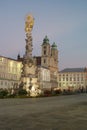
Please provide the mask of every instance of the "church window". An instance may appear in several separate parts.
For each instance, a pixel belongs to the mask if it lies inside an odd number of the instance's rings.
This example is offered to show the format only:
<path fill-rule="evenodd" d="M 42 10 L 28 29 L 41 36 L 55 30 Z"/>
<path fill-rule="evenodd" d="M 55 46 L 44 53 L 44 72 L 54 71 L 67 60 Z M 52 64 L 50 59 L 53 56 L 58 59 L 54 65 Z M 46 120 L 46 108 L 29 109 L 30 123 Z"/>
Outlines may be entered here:
<path fill-rule="evenodd" d="M 46 55 L 46 50 L 44 50 L 44 55 Z"/>
<path fill-rule="evenodd" d="M 46 63 L 46 59 L 44 59 L 44 63 Z"/>
<path fill-rule="evenodd" d="M 44 46 L 44 49 L 46 49 L 46 46 Z"/>

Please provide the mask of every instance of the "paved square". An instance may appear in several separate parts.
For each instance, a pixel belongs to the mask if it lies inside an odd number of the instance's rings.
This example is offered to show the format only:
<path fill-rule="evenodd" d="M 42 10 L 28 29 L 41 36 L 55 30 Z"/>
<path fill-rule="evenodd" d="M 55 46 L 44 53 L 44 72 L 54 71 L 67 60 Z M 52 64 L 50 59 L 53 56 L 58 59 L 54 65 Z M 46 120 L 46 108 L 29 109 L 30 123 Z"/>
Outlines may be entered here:
<path fill-rule="evenodd" d="M 0 99 L 0 130 L 87 130 L 87 94 L 79 94 L 79 95 L 61 96 L 54 97 L 38 98 L 19 99 Z"/>

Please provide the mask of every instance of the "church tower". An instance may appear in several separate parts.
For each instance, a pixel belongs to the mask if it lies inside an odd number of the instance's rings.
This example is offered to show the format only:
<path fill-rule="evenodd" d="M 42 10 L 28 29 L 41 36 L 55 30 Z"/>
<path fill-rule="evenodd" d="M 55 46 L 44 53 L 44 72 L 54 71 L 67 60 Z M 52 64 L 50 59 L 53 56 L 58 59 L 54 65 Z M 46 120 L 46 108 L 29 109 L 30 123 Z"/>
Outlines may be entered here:
<path fill-rule="evenodd" d="M 47 67 L 47 69 L 50 65 L 50 53 L 51 55 L 50 50 L 50 45 L 49 40 L 47 36 L 45 36 L 45 38 L 43 40 L 42 47 L 42 51 L 41 64 L 43 67 Z"/>
<path fill-rule="evenodd" d="M 57 46 L 54 42 L 51 47 L 51 51 L 50 64 L 50 72 L 51 84 L 52 88 L 55 87 L 53 88 L 57 87 L 58 83 L 57 81 L 58 67 L 58 51 Z"/>
<path fill-rule="evenodd" d="M 56 42 L 54 42 L 51 47 L 51 59 L 54 59 L 51 61 L 51 65 L 56 69 L 58 69 L 58 52 L 57 45 L 54 43 Z"/>

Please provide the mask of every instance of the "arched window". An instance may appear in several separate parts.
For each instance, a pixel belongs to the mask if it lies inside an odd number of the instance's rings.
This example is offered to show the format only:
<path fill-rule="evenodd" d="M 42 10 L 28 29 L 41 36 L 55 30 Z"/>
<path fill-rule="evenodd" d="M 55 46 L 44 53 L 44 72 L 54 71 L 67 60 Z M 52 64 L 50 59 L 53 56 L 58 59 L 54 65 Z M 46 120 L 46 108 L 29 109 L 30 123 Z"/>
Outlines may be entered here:
<path fill-rule="evenodd" d="M 44 55 L 46 55 L 46 50 L 44 50 Z"/>

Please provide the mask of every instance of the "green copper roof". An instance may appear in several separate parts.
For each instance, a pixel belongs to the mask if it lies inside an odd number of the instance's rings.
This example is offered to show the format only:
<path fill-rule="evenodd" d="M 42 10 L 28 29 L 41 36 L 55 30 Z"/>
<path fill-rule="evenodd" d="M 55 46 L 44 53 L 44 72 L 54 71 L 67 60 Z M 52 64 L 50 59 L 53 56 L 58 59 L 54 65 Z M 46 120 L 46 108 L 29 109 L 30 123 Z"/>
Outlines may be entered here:
<path fill-rule="evenodd" d="M 45 38 L 43 40 L 43 44 L 49 44 L 49 40 L 47 36 L 45 36 Z"/>
<path fill-rule="evenodd" d="M 56 46 L 55 41 L 52 45 L 52 49 L 57 49 L 57 44 Z"/>

